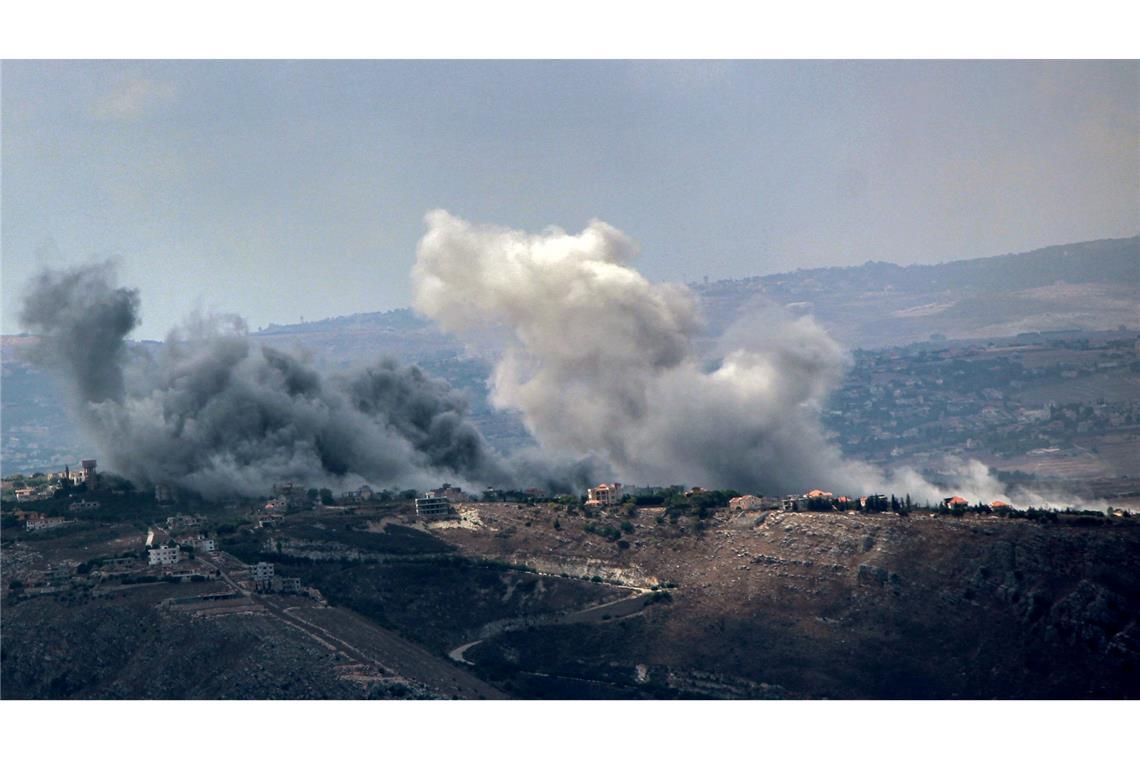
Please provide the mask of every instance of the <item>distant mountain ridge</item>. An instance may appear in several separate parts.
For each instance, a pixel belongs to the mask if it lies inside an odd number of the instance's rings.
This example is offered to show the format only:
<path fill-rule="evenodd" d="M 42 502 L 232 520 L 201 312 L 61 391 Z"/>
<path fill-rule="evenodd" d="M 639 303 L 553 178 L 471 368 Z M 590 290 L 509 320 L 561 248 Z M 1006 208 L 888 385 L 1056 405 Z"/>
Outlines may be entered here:
<path fill-rule="evenodd" d="M 901 265 L 882 261 L 868 261 L 859 266 L 798 269 L 791 272 L 710 283 L 710 288 L 722 283 L 750 283 L 758 281 L 772 286 L 796 282 L 806 284 L 821 278 L 841 278 L 852 284 L 872 285 L 885 280 L 898 289 L 953 288 L 975 288 L 995 293 L 1003 289 L 1021 289 L 1050 285 L 1059 280 L 1071 283 L 1098 282 L 1114 282 L 1124 279 L 1140 280 L 1140 235 L 1128 238 L 1108 239 L 1052 246 L 1032 251 L 930 264 Z"/>
<path fill-rule="evenodd" d="M 938 339 L 986 339 L 1046 330 L 1079 330 L 1140 329 L 1140 236 L 1054 246 L 1030 252 L 928 265 L 905 266 L 873 261 L 856 267 L 805 269 L 779 274 L 690 285 L 704 314 L 709 338 L 721 334 L 730 324 L 749 319 L 757 306 L 778 303 L 794 314 L 811 314 L 845 347 L 871 349 Z M 493 335 L 463 342 L 407 308 L 361 313 L 291 325 L 272 325 L 250 336 L 261 344 L 307 352 L 320 367 L 333 371 L 390 356 L 419 366 L 469 394 L 473 420 L 495 445 L 507 451 L 532 443 L 516 413 L 491 408 L 486 384 L 497 349 Z M 87 449 L 67 418 L 57 384 L 21 356 L 36 340 L 33 336 L 4 336 L 0 344 L 3 373 L 3 472 L 22 471 L 76 460 Z"/>
<path fill-rule="evenodd" d="M 846 346 L 868 348 L 922 341 L 937 333 L 948 338 L 986 338 L 1039 330 L 1133 328 L 1140 327 L 1140 236 L 1052 246 L 1032 251 L 934 264 L 901 265 L 871 260 L 859 266 L 803 269 L 783 273 L 689 285 L 698 297 L 711 334 L 718 334 L 758 302 L 773 302 L 792 307 L 795 313 L 811 313 Z M 360 337 L 366 334 L 399 355 L 460 351 L 462 346 L 409 308 L 361 314 L 290 325 L 272 325 L 254 335 L 277 344 L 294 337 L 325 335 L 325 344 L 338 342 L 331 336 Z M 418 350 L 410 350 L 409 338 L 420 343 Z"/>

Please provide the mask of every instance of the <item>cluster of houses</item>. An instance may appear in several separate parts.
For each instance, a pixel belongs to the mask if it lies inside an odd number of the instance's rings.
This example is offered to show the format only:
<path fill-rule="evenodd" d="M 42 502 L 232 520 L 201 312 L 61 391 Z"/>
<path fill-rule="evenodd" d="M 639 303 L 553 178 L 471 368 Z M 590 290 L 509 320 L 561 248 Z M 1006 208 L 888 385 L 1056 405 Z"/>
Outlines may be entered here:
<path fill-rule="evenodd" d="M 735 497 L 728 501 L 728 507 L 733 510 L 755 511 L 764 510 L 807 511 L 862 509 L 874 511 L 883 511 L 891 507 L 892 503 L 902 506 L 900 500 L 881 494 L 873 494 L 856 498 L 832 493 L 821 489 L 813 489 L 801 494 L 789 494 L 782 497 L 772 497 L 747 494 Z M 592 488 L 587 489 L 585 505 L 589 507 L 608 507 L 620 504 L 626 495 L 652 495 L 665 489 L 653 487 L 631 487 L 616 483 L 600 483 Z M 952 509 L 969 507 L 970 503 L 965 498 L 955 495 L 942 500 L 943 505 Z M 987 505 L 994 512 L 1008 511 L 1014 507 L 1006 501 L 994 500 Z M 703 492 L 702 487 L 693 487 L 683 491 L 686 498 Z M 906 507 L 913 506 L 908 501 Z"/>
<path fill-rule="evenodd" d="M 152 566 L 170 567 L 179 563 L 183 558 L 182 551 L 184 547 L 192 548 L 196 553 L 209 554 L 217 551 L 216 540 L 195 529 L 203 526 L 204 520 L 201 516 L 179 514 L 167 518 L 165 522 L 166 528 L 151 527 L 147 532 L 146 545 L 148 556 L 148 564 Z"/>
<path fill-rule="evenodd" d="M 342 492 L 333 504 L 323 503 L 319 496 L 314 497 L 310 490 L 303 485 L 290 482 L 273 486 L 273 497 L 264 503 L 262 509 L 268 513 L 279 514 L 292 511 L 323 507 L 336 507 L 365 504 L 373 501 L 377 494 L 369 485 L 365 484 L 354 490 Z"/>
<path fill-rule="evenodd" d="M 61 516 L 49 516 L 36 511 L 29 511 L 17 508 L 12 514 L 15 518 L 24 522 L 25 531 L 30 533 L 55 529 L 76 523 L 76 519 L 71 519 Z M 88 511 L 100 508 L 100 502 L 92 500 L 79 499 L 68 504 L 68 512 L 75 513 Z"/>
<path fill-rule="evenodd" d="M 29 485 L 13 489 L 13 494 L 17 502 L 29 502 L 50 499 L 62 490 L 65 484 L 75 487 L 86 482 L 88 491 L 95 491 L 98 485 L 97 468 L 97 460 L 93 459 L 81 460 L 78 467 L 73 471 L 69 466 L 62 471 L 48 474 L 46 482 L 35 485 Z"/>

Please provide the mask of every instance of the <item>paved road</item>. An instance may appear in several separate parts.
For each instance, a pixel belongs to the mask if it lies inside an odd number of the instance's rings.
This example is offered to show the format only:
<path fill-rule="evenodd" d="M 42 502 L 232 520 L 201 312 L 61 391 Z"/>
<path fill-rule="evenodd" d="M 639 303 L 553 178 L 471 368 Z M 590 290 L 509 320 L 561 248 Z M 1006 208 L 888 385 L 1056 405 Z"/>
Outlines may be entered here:
<path fill-rule="evenodd" d="M 647 589 L 638 589 L 630 596 L 599 604 L 595 604 L 579 610 L 555 616 L 549 616 L 537 621 L 533 618 L 517 618 L 500 621 L 490 624 L 503 632 L 533 625 L 563 625 L 577 623 L 597 623 L 615 620 L 640 613 L 650 602 L 654 592 Z M 462 644 L 449 652 L 448 656 L 454 661 L 468 665 L 475 664 L 465 658 L 465 654 L 469 649 L 486 640 L 489 636 L 484 637 Z"/>

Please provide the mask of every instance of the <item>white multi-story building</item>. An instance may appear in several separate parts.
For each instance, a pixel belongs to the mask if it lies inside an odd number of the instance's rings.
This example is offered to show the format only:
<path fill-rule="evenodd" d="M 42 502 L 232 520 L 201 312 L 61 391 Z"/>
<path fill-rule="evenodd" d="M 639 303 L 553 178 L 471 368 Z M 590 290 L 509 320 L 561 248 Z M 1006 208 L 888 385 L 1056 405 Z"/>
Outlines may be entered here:
<path fill-rule="evenodd" d="M 180 548 L 175 545 L 173 546 L 162 546 L 149 549 L 148 554 L 149 559 L 148 564 L 152 566 L 160 565 L 164 566 L 168 566 L 176 564 L 180 561 Z"/>
<path fill-rule="evenodd" d="M 593 488 L 587 490 L 586 506 L 611 506 L 621 503 L 623 492 L 621 483 L 613 483 L 607 484 L 603 483 Z"/>
<path fill-rule="evenodd" d="M 200 538 L 193 542 L 193 545 L 196 551 L 209 553 L 214 552 L 218 549 L 217 548 L 215 539 L 209 538 Z"/>
<path fill-rule="evenodd" d="M 418 517 L 430 519 L 445 519 L 449 518 L 454 514 L 452 509 L 450 500 L 445 497 L 439 497 L 430 496 L 415 499 L 416 513 Z"/>

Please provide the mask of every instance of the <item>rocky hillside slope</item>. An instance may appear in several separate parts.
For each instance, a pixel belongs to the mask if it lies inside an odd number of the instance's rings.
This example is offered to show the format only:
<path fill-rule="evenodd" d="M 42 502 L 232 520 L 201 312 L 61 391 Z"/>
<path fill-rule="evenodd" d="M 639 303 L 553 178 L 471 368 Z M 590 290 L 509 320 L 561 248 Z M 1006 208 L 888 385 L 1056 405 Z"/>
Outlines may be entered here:
<path fill-rule="evenodd" d="M 480 509 L 487 532 L 462 531 L 465 550 L 495 555 L 593 558 L 654 574 L 670 585 L 671 603 L 653 605 L 637 616 L 596 625 L 556 626 L 508 633 L 471 648 L 466 655 L 482 677 L 519 696 L 606 697 L 1005 698 L 1134 698 L 1140 695 L 1140 527 L 1131 520 L 1073 518 L 1047 523 L 990 516 L 942 517 L 847 513 L 719 513 L 703 520 L 683 515 L 675 524 L 655 510 L 641 509 L 635 516 L 558 514 L 559 528 L 533 514 Z M 584 525 L 627 522 L 624 549 Z"/>

